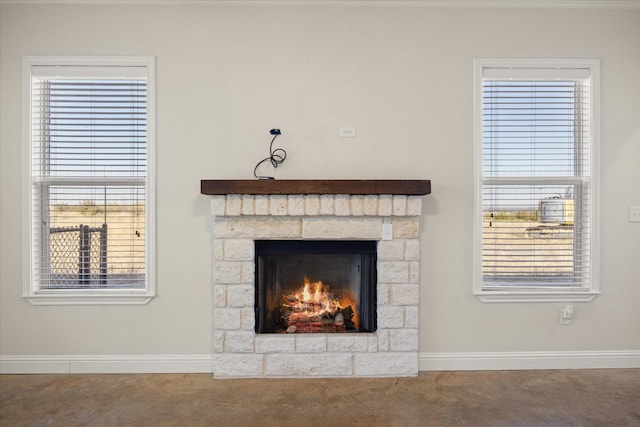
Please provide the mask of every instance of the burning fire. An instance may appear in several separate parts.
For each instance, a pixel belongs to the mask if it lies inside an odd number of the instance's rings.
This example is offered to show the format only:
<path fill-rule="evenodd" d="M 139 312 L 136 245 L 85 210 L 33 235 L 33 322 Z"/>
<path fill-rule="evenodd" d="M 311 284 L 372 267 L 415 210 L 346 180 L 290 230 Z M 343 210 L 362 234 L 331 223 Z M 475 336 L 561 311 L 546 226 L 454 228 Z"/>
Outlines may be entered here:
<path fill-rule="evenodd" d="M 295 330 L 301 329 L 298 332 L 319 332 L 324 326 L 333 325 L 344 328 L 344 324 L 338 319 L 342 319 L 342 309 L 349 307 L 349 313 L 353 313 L 353 318 L 348 320 L 357 327 L 356 315 L 354 311 L 355 304 L 349 296 L 345 295 L 338 297 L 329 292 L 329 287 L 325 286 L 322 281 L 311 282 L 305 276 L 303 284 L 297 291 L 287 295 L 283 295 L 282 310 L 284 320 L 289 327 L 295 326 Z"/>

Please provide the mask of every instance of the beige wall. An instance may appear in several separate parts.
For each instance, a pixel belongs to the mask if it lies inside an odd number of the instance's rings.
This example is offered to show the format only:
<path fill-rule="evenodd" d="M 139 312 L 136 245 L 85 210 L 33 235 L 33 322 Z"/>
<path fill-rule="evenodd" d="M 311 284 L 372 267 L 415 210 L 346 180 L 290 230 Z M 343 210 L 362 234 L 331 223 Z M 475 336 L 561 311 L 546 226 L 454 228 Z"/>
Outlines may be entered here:
<path fill-rule="evenodd" d="M 1 355 L 146 354 L 205 354 L 211 352 L 211 241 L 208 197 L 199 194 L 199 179 L 252 178 L 253 165 L 267 154 L 269 128 L 280 127 L 284 133 L 276 142 L 288 151 L 288 159 L 275 175 L 283 179 L 397 178 L 432 179 L 433 194 L 425 198 L 420 235 L 423 243 L 420 352 L 464 352 L 640 350 L 640 225 L 627 222 L 627 207 L 640 204 L 640 10 L 636 10 L 329 6 L 156 6 L 27 5 L 3 4 L 0 9 L 1 178 L 0 345 Z M 23 55 L 155 55 L 157 59 L 157 226 L 157 297 L 147 306 L 34 307 L 21 298 L 21 167 L 21 59 Z M 577 57 L 602 59 L 601 170 L 601 296 L 590 303 L 576 304 L 575 326 L 559 326 L 560 303 L 482 304 L 472 294 L 472 61 L 474 57 Z M 357 127 L 356 139 L 338 139 L 338 127 L 346 125 Z"/>

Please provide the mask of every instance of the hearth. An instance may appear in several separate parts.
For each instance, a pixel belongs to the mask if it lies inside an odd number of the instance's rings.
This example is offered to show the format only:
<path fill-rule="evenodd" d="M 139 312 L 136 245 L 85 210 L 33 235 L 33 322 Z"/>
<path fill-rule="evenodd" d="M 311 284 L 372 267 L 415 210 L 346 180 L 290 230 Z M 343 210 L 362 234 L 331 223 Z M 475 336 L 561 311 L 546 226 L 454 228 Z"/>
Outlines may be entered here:
<path fill-rule="evenodd" d="M 255 241 L 255 291 L 256 333 L 339 333 L 372 332 L 376 331 L 376 253 L 377 241 L 358 241 L 326 240 L 318 241 L 277 240 L 275 241 Z"/>

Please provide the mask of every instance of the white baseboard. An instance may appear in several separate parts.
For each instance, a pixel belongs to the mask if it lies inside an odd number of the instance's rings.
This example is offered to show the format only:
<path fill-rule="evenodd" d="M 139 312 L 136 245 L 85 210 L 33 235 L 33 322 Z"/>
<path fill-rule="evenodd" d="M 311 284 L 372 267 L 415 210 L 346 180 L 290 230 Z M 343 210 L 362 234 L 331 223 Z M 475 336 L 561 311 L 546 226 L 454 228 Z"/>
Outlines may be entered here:
<path fill-rule="evenodd" d="M 212 356 L 208 354 L 198 354 L 194 355 L 96 355 L 84 356 L 80 355 L 66 356 L 0 356 L 0 374 L 63 374 L 86 373 L 212 373 Z"/>
<path fill-rule="evenodd" d="M 479 370 L 524 370 L 547 369 L 596 369 L 619 368 L 640 368 L 640 350 L 630 350 L 626 351 L 580 351 L 546 352 L 495 352 L 443 353 L 419 353 L 419 370 L 424 371 Z"/>
<path fill-rule="evenodd" d="M 626 351 L 587 351 L 565 352 L 509 352 L 419 353 L 419 371 L 507 370 L 625 368 L 640 368 L 640 349 Z M 0 356 L 0 374 L 47 374 L 104 373 L 212 373 L 212 354 L 197 354 L 195 355 L 96 355 L 84 356 L 80 355 L 64 356 L 60 355 L 42 356 L 19 355 L 13 356 Z"/>

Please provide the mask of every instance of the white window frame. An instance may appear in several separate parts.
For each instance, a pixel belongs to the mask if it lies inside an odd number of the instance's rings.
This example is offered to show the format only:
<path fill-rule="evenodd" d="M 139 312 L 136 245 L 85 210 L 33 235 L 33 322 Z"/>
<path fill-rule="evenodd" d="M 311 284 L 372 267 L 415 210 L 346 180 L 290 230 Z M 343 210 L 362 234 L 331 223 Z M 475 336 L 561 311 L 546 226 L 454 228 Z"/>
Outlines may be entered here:
<path fill-rule="evenodd" d="M 599 219 L 599 107 L 600 103 L 599 88 L 599 59 L 528 59 L 476 58 L 474 62 L 474 94 L 473 98 L 474 112 L 474 154 L 473 263 L 473 294 L 483 302 L 589 302 L 599 293 Z M 511 70 L 524 69 L 544 69 L 550 77 L 556 70 L 577 68 L 590 70 L 591 116 L 590 120 L 591 132 L 590 186 L 591 194 L 590 215 L 591 219 L 590 250 L 590 277 L 586 286 L 564 287 L 543 286 L 513 287 L 501 286 L 497 288 L 485 287 L 483 282 L 482 261 L 483 170 L 482 166 L 483 134 L 483 72 L 484 68 L 505 68 L 507 75 Z"/>
<path fill-rule="evenodd" d="M 34 305 L 61 305 L 146 304 L 156 295 L 155 260 L 155 133 L 156 128 L 155 115 L 155 58 L 150 56 L 123 57 L 101 56 L 24 56 L 22 65 L 23 83 L 22 93 L 23 109 L 23 160 L 23 218 L 22 222 L 23 240 L 22 256 L 23 264 L 22 296 Z M 144 288 L 136 289 L 40 289 L 34 273 L 36 263 L 40 263 L 41 256 L 34 249 L 34 239 L 39 239 L 39 233 L 34 230 L 33 203 L 31 195 L 33 190 L 34 176 L 32 169 L 33 162 L 31 101 L 32 81 L 32 70 L 33 66 L 45 66 L 49 67 L 64 66 L 89 67 L 93 66 L 120 67 L 146 67 L 147 93 L 147 175 L 145 179 L 145 260 L 146 264 Z"/>

